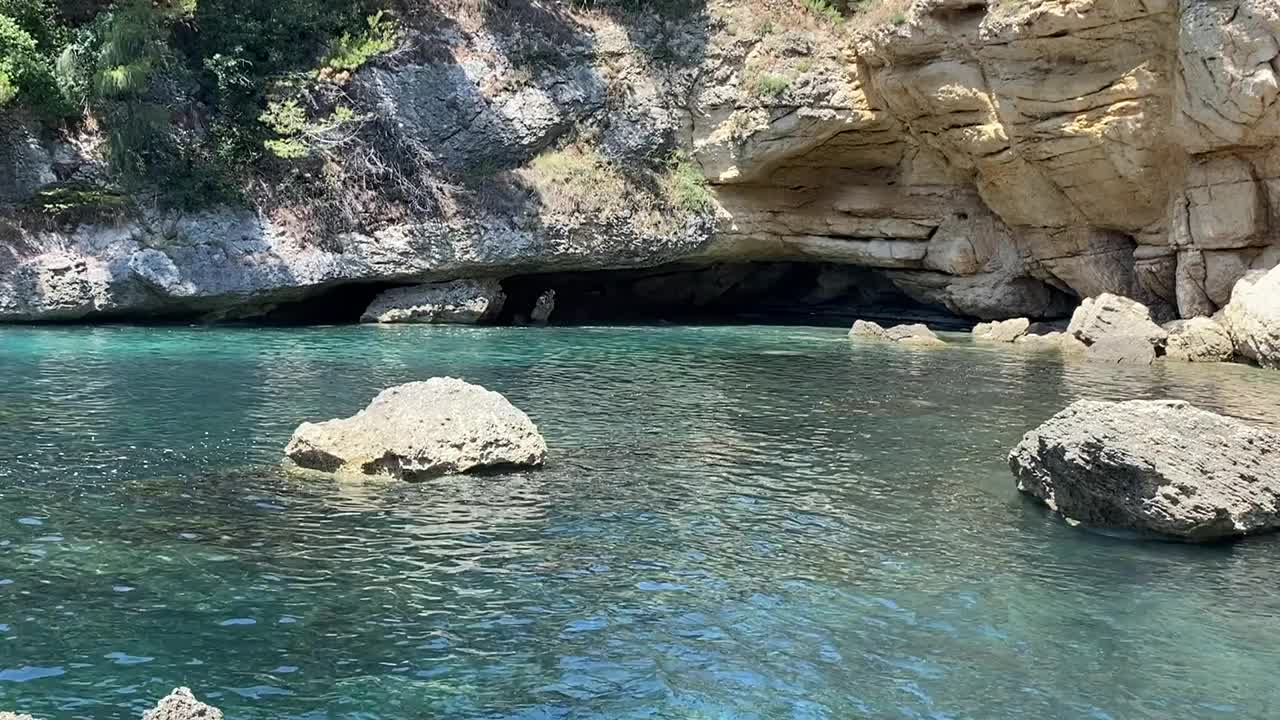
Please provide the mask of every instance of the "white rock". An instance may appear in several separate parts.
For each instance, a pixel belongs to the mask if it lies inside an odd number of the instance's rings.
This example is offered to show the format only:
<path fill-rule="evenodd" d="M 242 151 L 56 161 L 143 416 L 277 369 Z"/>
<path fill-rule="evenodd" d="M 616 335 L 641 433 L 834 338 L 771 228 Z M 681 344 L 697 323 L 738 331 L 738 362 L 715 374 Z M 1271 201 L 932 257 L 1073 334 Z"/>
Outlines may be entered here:
<path fill-rule="evenodd" d="M 353 417 L 318 423 L 304 423 L 295 431 L 285 453 L 298 467 L 330 473 L 355 474 L 417 480 L 448 474 L 459 474 L 478 470 L 539 466 L 544 462 L 548 447 L 533 421 L 500 394 L 454 378 L 434 378 L 428 381 L 410 383 L 384 390 L 365 409 Z"/>
<path fill-rule="evenodd" d="M 1188 320 L 1179 320 L 1170 322 L 1163 326 L 1169 335 L 1166 345 L 1166 355 L 1169 359 L 1190 362 L 1228 362 L 1233 358 L 1234 350 L 1230 335 L 1224 327 L 1212 319 L 1204 317 L 1199 317 Z"/>
<path fill-rule="evenodd" d="M 980 324 L 974 327 L 972 334 L 975 339 L 987 341 L 1011 343 L 1028 333 L 1031 323 L 1028 318 L 1015 318 L 1007 320 Z"/>
<path fill-rule="evenodd" d="M 362 323 L 442 323 L 473 324 L 493 318 L 500 313 L 505 301 L 505 295 L 497 279 L 461 280 L 443 283 L 433 283 L 389 290 L 376 297 L 362 317 Z"/>
<path fill-rule="evenodd" d="M 1224 310 L 1223 320 L 1231 335 L 1236 353 L 1255 362 L 1264 368 L 1280 369 L 1280 266 L 1267 272 L 1255 271 L 1249 273 L 1237 283 L 1233 291 L 1231 301 Z"/>
<path fill-rule="evenodd" d="M 1072 317 L 1068 332 L 1090 346 L 1106 337 L 1138 337 L 1154 346 L 1162 345 L 1167 337 L 1167 332 L 1153 322 L 1149 309 L 1143 304 L 1125 297 L 1106 293 L 1084 300 Z"/>

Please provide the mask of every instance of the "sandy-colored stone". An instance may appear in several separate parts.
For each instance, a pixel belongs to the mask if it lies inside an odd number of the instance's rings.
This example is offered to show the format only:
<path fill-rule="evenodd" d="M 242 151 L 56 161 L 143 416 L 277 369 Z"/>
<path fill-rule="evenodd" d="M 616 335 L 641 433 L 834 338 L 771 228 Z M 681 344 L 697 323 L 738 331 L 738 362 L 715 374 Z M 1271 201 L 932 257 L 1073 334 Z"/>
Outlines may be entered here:
<path fill-rule="evenodd" d="M 1153 346 L 1162 345 L 1168 333 L 1152 321 L 1149 309 L 1143 304 L 1133 300 L 1107 293 L 1094 298 L 1085 299 L 1072 317 L 1068 332 L 1087 344 L 1091 345 L 1109 337 L 1139 337 Z"/>
<path fill-rule="evenodd" d="M 1008 458 L 1019 489 L 1072 520 L 1100 528 L 1148 531 L 1199 541 L 1272 531 L 1280 526 L 1280 434 L 1195 408 L 1182 401 L 1131 401 L 1121 403 L 1078 401 L 1025 436 Z"/>
<path fill-rule="evenodd" d="M 1154 346 L 1144 338 L 1135 336 L 1108 336 L 1087 347 L 1086 357 L 1091 361 L 1104 363 L 1150 365 L 1155 362 L 1157 356 Z"/>
<path fill-rule="evenodd" d="M 1236 353 L 1266 368 L 1280 369 L 1280 266 L 1268 271 L 1253 271 L 1237 283 L 1230 302 L 1224 310 L 1223 321 L 1231 335 Z"/>
<path fill-rule="evenodd" d="M 1227 329 L 1211 318 L 1200 317 L 1187 320 L 1172 321 L 1163 326 L 1169 334 L 1166 344 L 1166 358 L 1188 362 L 1228 362 L 1234 357 L 1234 349 L 1231 337 Z"/>
<path fill-rule="evenodd" d="M 532 421 L 500 394 L 453 378 L 434 378 L 428 381 L 410 383 L 384 390 L 367 407 L 353 417 L 318 423 L 304 423 L 295 431 L 285 453 L 298 467 L 329 473 L 380 476 L 411 480 L 490 469 L 534 467 L 545 462 L 547 444 Z"/>
<path fill-rule="evenodd" d="M 1015 318 L 1009 320 L 978 324 L 972 331 L 973 339 L 985 341 L 1012 343 L 1028 333 L 1031 323 L 1027 318 Z"/>

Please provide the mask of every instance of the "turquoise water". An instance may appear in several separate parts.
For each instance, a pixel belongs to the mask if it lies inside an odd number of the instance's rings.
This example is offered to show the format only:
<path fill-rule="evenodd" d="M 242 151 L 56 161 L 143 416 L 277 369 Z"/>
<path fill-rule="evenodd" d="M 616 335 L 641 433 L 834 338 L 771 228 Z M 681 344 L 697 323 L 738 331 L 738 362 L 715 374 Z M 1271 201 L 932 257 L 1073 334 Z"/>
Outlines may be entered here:
<path fill-rule="evenodd" d="M 1076 397 L 1176 397 L 1261 422 L 1276 422 L 1280 374 L 1236 366 L 1131 368 L 1083 365 L 967 344 L 940 351 L 848 342 L 840 330 L 777 327 L 554 329 L 321 328 L 274 329 L 103 328 L 0 329 L 0 706 L 47 718 L 131 719 L 175 685 L 189 685 L 236 720 L 283 718 L 554 720 L 562 718 L 782 719 L 907 718 L 1270 718 L 1280 706 L 1280 540 L 1267 537 L 1215 548 L 1129 541 L 1072 529 L 1016 496 L 1003 456 L 1021 434 Z M 554 453 L 545 471 L 503 478 L 449 479 L 428 484 L 342 484 L 293 478 L 279 468 L 280 451 L 298 421 L 351 414 L 387 385 L 443 374 L 460 376 L 504 392 L 542 426 Z"/>

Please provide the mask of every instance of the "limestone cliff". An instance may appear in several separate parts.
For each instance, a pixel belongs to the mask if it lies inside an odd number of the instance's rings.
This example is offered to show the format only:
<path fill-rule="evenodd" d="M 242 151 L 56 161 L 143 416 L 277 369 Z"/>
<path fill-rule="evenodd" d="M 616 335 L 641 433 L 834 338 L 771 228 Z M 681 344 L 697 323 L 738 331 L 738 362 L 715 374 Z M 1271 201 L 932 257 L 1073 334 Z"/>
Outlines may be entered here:
<path fill-rule="evenodd" d="M 1108 291 L 1138 298 L 1167 318 L 1212 314 L 1226 304 L 1236 279 L 1280 261 L 1280 6 L 1269 0 L 919 0 L 877 23 L 857 14 L 841 24 L 815 18 L 788 0 L 713 0 L 682 15 L 585 13 L 532 3 L 501 16 L 454 17 L 430 4 L 394 58 L 360 70 L 347 90 L 369 122 L 326 189 L 301 172 L 243 206 L 185 213 L 158 211 L 140 203 L 106 217 L 32 221 L 29 200 L 45 187 L 100 173 L 91 138 L 51 137 L 17 116 L 2 118 L 0 218 L 0 320 L 163 314 L 245 315 L 343 283 L 416 281 L 727 260 L 804 260 L 872 267 L 907 294 L 973 318 L 1062 317 L 1078 299 Z M 662 190 L 664 162 L 681 149 L 696 162 L 715 193 L 714 213 L 674 203 Z M 570 151 L 576 170 L 560 174 L 547 156 Z"/>

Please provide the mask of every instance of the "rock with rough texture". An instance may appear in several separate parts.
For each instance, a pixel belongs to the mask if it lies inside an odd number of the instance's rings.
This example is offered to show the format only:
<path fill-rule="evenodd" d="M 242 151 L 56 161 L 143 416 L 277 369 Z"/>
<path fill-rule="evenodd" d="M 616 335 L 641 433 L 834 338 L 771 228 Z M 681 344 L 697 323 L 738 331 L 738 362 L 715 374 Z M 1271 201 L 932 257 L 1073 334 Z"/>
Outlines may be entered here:
<path fill-rule="evenodd" d="M 986 341 L 1012 343 L 1028 333 L 1032 323 L 1026 318 L 1014 318 L 1009 320 L 978 324 L 973 328 L 972 334 L 975 339 Z"/>
<path fill-rule="evenodd" d="M 547 290 L 539 295 L 531 312 L 530 318 L 533 323 L 540 325 L 544 325 L 548 323 L 552 314 L 554 313 L 556 304 L 556 294 L 555 290 Z"/>
<path fill-rule="evenodd" d="M 1157 356 L 1154 347 L 1144 338 L 1133 336 L 1110 336 L 1102 339 L 1087 348 L 1086 356 L 1089 361 L 1120 364 L 1152 365 L 1155 361 Z"/>
<path fill-rule="evenodd" d="M 175 690 L 169 695 L 160 701 L 156 707 L 144 713 L 143 720 L 222 720 L 223 714 L 220 710 L 201 702 L 194 697 L 191 690 L 184 686 Z"/>
<path fill-rule="evenodd" d="M 1068 355 L 1080 355 L 1085 353 L 1089 348 L 1074 336 L 1061 331 L 1053 331 L 1042 334 L 1027 334 L 1020 337 L 1015 341 L 1016 345 L 1036 350 L 1056 350 Z"/>
<path fill-rule="evenodd" d="M 916 345 L 940 345 L 945 344 L 936 334 L 925 325 L 917 323 L 900 325 L 889 328 L 885 331 L 886 339 L 903 344 Z"/>
<path fill-rule="evenodd" d="M 353 417 L 318 423 L 304 423 L 295 431 L 285 453 L 298 467 L 330 473 L 355 474 L 415 480 L 482 470 L 541 466 L 548 449 L 534 422 L 500 394 L 454 378 L 434 378 L 424 382 L 414 382 L 384 390 L 366 408 Z"/>
<path fill-rule="evenodd" d="M 1280 528 L 1280 434 L 1196 408 L 1182 401 L 1131 401 L 1122 403 L 1078 401 L 1026 435 L 1008 457 L 1019 490 L 1034 497 L 1071 520 L 1099 528 L 1146 531 L 1201 541 L 1265 532 Z"/>
<path fill-rule="evenodd" d="M 0 119 L 0 321 L 155 316 L 254 317 L 352 285 L 732 262 L 804 261 L 864 267 L 914 300 L 978 320 L 1063 317 L 1081 297 L 1125 296 L 1147 305 L 1156 321 L 1213 314 L 1227 304 L 1236 281 L 1280 252 L 1280 68 L 1280 8 L 1274 0 L 1029 0 L 1018 2 L 907 0 L 885 9 L 881 25 L 860 11 L 857 26 L 792 22 L 793 2 L 708 0 L 691 13 L 671 15 L 667 3 L 628 3 L 625 11 L 583 14 L 575 3 L 512 3 L 501 24 L 476 3 L 408 3 L 395 62 L 371 62 L 351 74 L 347 88 L 354 115 L 378 131 L 353 133 L 322 174 L 294 172 L 260 184 L 281 191 L 202 211 L 161 211 L 165 203 L 134 202 L 122 216 L 34 223 L 26 209 L 37 194 L 71 180 L 107 187 L 103 132 L 76 138 L 46 130 L 17 110 Z M 700 211 L 682 212 L 662 190 L 673 149 L 710 182 Z M 558 29 L 537 37 L 538 72 L 530 72 L 528 34 L 503 29 L 548 24 Z M 207 109 L 195 105 L 173 109 L 194 126 L 208 126 Z M 760 92 L 765 78 L 786 82 L 775 92 Z"/>
<path fill-rule="evenodd" d="M 849 338 L 857 338 L 881 340 L 888 340 L 887 331 L 880 325 L 872 321 L 867 321 L 859 319 L 855 321 L 849 333 Z"/>
<path fill-rule="evenodd" d="M 1223 326 L 1211 318 L 1199 317 L 1188 320 L 1171 321 L 1162 327 L 1169 333 L 1166 345 L 1166 358 L 1188 362 L 1228 362 L 1234 357 L 1234 350 L 1231 336 Z"/>
<path fill-rule="evenodd" d="M 17 714 L 10 712 L 0 712 L 0 720 L 33 720 L 32 716 L 28 715 Z"/>
<path fill-rule="evenodd" d="M 376 297 L 361 318 L 362 322 L 373 323 L 433 323 L 474 324 L 493 319 L 501 312 L 506 297 L 497 279 L 459 280 L 451 282 L 427 284 L 389 290 Z"/>
<path fill-rule="evenodd" d="M 1224 308 L 1223 321 L 1229 331 L 1237 354 L 1252 361 L 1265 368 L 1280 369 L 1280 265 L 1268 272 L 1254 271 L 1239 281 L 1233 290 L 1231 302 Z"/>
<path fill-rule="evenodd" d="M 1107 337 L 1132 337 L 1141 339 L 1154 347 L 1163 344 L 1168 333 L 1153 322 L 1148 307 L 1136 301 L 1107 293 L 1094 298 L 1085 299 L 1072 317 L 1068 332 L 1087 344 L 1092 345 Z"/>
<path fill-rule="evenodd" d="M 889 341 L 907 345 L 928 346 L 945 345 L 943 341 L 924 324 L 906 324 L 894 326 L 887 329 L 872 321 L 856 320 L 849 333 L 850 338 L 856 338 Z"/>

